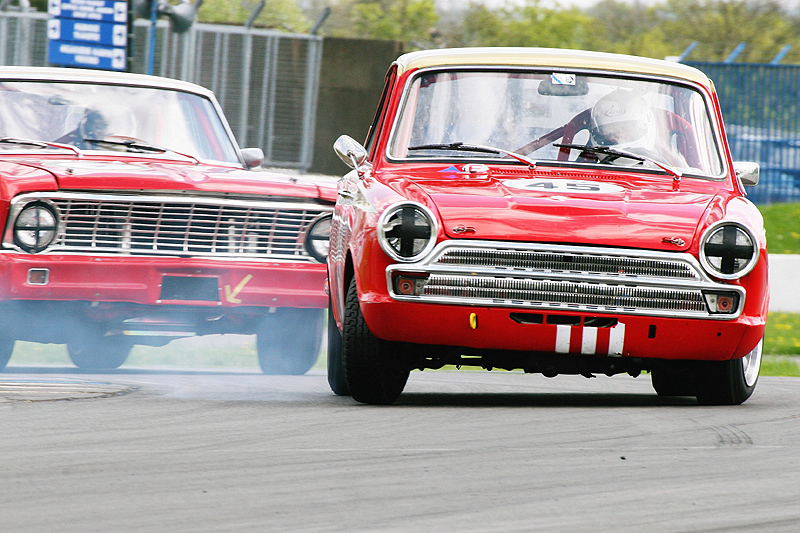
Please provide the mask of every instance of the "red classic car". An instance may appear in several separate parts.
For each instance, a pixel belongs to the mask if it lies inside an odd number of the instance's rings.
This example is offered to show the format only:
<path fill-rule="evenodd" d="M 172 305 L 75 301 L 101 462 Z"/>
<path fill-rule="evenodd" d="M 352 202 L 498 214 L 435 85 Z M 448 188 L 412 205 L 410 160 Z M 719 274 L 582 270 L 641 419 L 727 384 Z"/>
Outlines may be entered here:
<path fill-rule="evenodd" d="M 16 340 L 66 344 L 72 361 L 80 368 L 116 368 L 124 362 L 134 344 L 162 345 L 177 337 L 224 333 L 257 334 L 258 358 L 264 373 L 305 373 L 316 362 L 324 327 L 326 257 L 336 184 L 259 171 L 262 149 L 239 149 L 213 93 L 193 84 L 155 77 L 81 70 L 1 67 L 0 72 L 0 220 L 4 228 L 0 250 L 0 369 L 7 364 Z"/>
<path fill-rule="evenodd" d="M 364 146 L 343 135 L 333 148 L 353 170 L 340 183 L 333 217 L 328 264 L 330 291 L 328 377 L 333 392 L 367 403 L 393 403 L 401 393 L 412 369 L 471 366 L 538 373 L 584 375 L 650 372 L 656 394 L 696 396 L 702 404 L 740 404 L 752 394 L 759 374 L 768 295 L 766 238 L 760 213 L 746 197 L 744 186 L 758 183 L 758 165 L 732 162 L 714 85 L 701 71 L 676 63 L 620 55 L 549 49 L 497 49 L 426 50 L 401 56 L 390 68 L 377 112 Z"/>

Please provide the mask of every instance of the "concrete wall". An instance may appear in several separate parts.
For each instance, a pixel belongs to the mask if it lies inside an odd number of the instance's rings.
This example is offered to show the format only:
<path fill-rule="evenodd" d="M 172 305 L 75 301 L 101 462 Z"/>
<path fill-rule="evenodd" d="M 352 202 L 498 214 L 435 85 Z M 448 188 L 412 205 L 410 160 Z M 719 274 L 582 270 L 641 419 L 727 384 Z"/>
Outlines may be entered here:
<path fill-rule="evenodd" d="M 372 121 L 383 87 L 385 75 L 392 61 L 403 53 L 403 42 L 332 38 L 326 37 L 323 42 L 323 51 L 317 112 L 313 160 L 309 172 L 332 175 L 343 175 L 348 169 L 333 152 L 332 145 L 339 135 L 346 134 L 361 142 L 365 140 L 368 129 Z"/>

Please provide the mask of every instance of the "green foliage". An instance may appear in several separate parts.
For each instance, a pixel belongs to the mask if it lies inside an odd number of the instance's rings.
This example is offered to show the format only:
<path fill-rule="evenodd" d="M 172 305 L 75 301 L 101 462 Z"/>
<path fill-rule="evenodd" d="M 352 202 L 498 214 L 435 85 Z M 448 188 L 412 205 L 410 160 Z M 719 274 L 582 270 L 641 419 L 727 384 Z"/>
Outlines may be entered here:
<path fill-rule="evenodd" d="M 256 20 L 254 26 L 298 33 L 306 33 L 312 24 L 297 6 L 295 0 L 268 0 L 265 7 Z M 258 0 L 204 0 L 201 8 L 198 12 L 198 21 L 204 23 L 219 23 L 240 25 L 244 23 L 258 3 Z"/>
<path fill-rule="evenodd" d="M 354 27 L 359 37 L 366 37 L 376 39 L 397 40 L 409 42 L 416 41 L 428 41 L 438 21 L 438 17 L 433 0 L 385 0 L 360 2 L 353 5 L 350 12 Z"/>
<path fill-rule="evenodd" d="M 759 209 L 763 217 L 767 235 L 769 253 L 788 254 L 800 254 L 800 203 L 778 203 L 780 204 L 760 205 Z"/>

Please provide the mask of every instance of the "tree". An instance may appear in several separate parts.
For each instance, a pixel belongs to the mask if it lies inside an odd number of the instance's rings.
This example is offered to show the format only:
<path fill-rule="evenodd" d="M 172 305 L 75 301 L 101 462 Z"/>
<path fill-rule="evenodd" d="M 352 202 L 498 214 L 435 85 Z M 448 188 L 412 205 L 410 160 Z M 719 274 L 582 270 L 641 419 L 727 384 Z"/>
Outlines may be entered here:
<path fill-rule="evenodd" d="M 309 30 L 311 23 L 297 6 L 295 0 L 268 0 L 264 8 L 256 20 L 255 25 L 259 27 L 273 28 L 277 30 L 304 33 Z M 211 23 L 236 24 L 240 25 L 244 23 L 258 3 L 258 0 L 205 0 L 198 12 L 198 22 Z"/>

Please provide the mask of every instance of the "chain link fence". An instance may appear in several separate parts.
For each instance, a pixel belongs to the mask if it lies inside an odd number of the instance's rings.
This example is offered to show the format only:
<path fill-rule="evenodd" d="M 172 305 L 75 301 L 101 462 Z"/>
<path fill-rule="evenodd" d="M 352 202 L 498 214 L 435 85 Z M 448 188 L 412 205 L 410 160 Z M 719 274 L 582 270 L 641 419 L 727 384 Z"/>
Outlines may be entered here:
<path fill-rule="evenodd" d="M 757 203 L 794 202 L 800 201 L 800 65 L 747 64 L 727 63 L 686 62 L 707 74 L 714 82 L 718 91 L 734 161 L 754 161 L 760 163 L 761 168 L 759 185 L 748 190 L 748 198 Z"/>
<path fill-rule="evenodd" d="M 264 165 L 308 170 L 312 163 L 314 133 L 323 39 L 315 36 L 292 34 L 234 26 L 195 24 L 187 33 L 175 34 L 167 21 L 160 20 L 157 26 L 154 74 L 197 83 L 214 91 L 241 147 L 261 147 L 265 155 Z M 35 12 L 22 13 L 0 12 L 0 65 L 47 66 L 47 14 Z M 149 20 L 135 20 L 131 72 L 146 73 L 151 26 Z"/>

